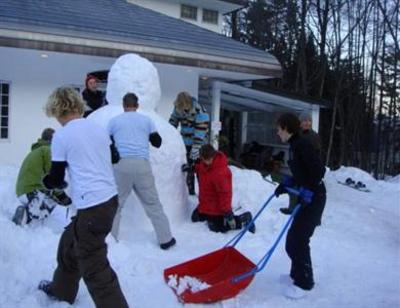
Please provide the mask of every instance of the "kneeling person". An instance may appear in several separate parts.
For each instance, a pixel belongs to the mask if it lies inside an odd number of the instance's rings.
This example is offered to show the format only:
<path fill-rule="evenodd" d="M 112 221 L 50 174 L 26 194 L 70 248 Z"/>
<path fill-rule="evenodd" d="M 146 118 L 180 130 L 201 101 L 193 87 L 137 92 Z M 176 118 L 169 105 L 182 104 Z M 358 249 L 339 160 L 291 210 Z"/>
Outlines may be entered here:
<path fill-rule="evenodd" d="M 216 232 L 226 232 L 230 230 L 240 229 L 250 223 L 252 216 L 250 212 L 246 212 L 239 216 L 233 215 L 231 203 L 232 201 L 232 174 L 228 166 L 228 162 L 226 156 L 221 152 L 216 150 L 209 144 L 201 146 L 200 155 L 201 161 L 195 165 L 195 171 L 198 175 L 199 187 L 199 205 L 193 212 L 191 218 L 193 222 L 202 221 L 206 221 L 210 230 Z M 255 233 L 255 227 L 253 223 L 249 231 Z"/>
<path fill-rule="evenodd" d="M 19 171 L 16 186 L 16 193 L 18 198 L 22 205 L 18 206 L 13 217 L 12 221 L 18 225 L 27 224 L 34 220 L 42 220 L 49 216 L 54 209 L 56 205 L 67 206 L 71 204 L 71 199 L 61 190 L 56 192 L 45 189 L 42 182 L 42 178 L 49 172 L 51 165 L 50 145 L 54 131 L 52 128 L 45 128 L 37 142 L 33 144 L 29 153 L 25 158 Z"/>

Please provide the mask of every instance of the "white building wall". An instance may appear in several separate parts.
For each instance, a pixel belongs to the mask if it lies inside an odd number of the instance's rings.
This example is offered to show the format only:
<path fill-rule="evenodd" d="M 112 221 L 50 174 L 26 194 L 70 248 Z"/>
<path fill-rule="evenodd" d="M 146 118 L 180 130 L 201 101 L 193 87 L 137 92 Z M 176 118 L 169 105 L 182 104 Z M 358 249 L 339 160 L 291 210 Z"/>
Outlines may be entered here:
<path fill-rule="evenodd" d="M 8 140 L 0 139 L 0 165 L 20 165 L 25 156 L 29 152 L 31 144 L 38 139 L 43 129 L 47 127 L 59 128 L 57 121 L 46 116 L 43 109 L 49 95 L 56 87 L 68 85 L 83 85 L 86 73 L 98 70 L 108 70 L 116 59 L 110 58 L 89 56 L 21 49 L 0 47 L 0 80 L 10 81 L 9 118 L 9 136 Z M 196 97 L 198 92 L 198 73 L 189 68 L 160 64 L 155 64 L 159 72 L 162 94 L 161 101 L 156 111 L 167 120 L 173 108 L 173 102 L 177 93 L 184 90 L 189 92 Z M 43 58 L 41 54 L 46 54 L 48 58 Z"/>
<path fill-rule="evenodd" d="M 214 10 L 218 11 L 218 7 L 208 2 L 213 2 L 211 1 L 192 1 L 194 0 L 186 1 L 146 0 L 128 0 L 128 2 L 150 9 L 169 16 L 174 18 L 181 19 L 185 21 L 196 25 L 214 32 L 222 33 L 223 27 L 223 16 L 220 12 L 218 15 L 218 24 L 203 22 L 203 8 L 208 9 Z M 181 18 L 181 4 L 185 4 L 197 7 L 197 20 L 193 20 Z"/>

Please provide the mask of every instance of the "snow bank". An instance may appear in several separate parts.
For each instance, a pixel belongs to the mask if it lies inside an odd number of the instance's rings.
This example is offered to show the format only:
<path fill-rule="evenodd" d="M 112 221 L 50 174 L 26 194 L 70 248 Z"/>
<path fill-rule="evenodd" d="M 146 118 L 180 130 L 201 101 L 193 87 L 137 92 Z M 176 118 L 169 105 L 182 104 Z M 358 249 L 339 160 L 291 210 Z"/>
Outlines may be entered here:
<path fill-rule="evenodd" d="M 321 226 L 316 231 L 311 241 L 314 272 L 316 286 L 306 297 L 298 301 L 288 300 L 282 295 L 287 285 L 281 282 L 280 275 L 289 273 L 290 265 L 282 241 L 278 246 L 265 269 L 258 273 L 250 285 L 234 299 L 213 304 L 195 306 L 212 308 L 223 307 L 247 307 L 252 308 L 269 307 L 292 308 L 300 307 L 317 308 L 346 307 L 400 307 L 400 286 L 398 282 L 400 267 L 400 228 L 398 223 L 400 215 L 396 184 L 386 183 L 386 190 L 378 189 L 382 181 L 371 181 L 371 193 L 361 192 L 336 183 L 336 171 L 327 173 L 328 198 Z M 144 224 L 135 212 L 141 206 L 129 206 L 123 214 L 125 229 L 121 241 L 115 242 L 111 236 L 107 238 L 110 262 L 117 274 L 123 291 L 130 305 L 145 308 L 159 307 L 168 308 L 183 307 L 164 280 L 163 273 L 165 269 L 208 253 L 224 246 L 238 232 L 229 232 L 225 234 L 209 232 L 205 223 L 191 223 L 189 217 L 179 223 L 170 216 L 178 245 L 167 251 L 161 250 L 156 243 L 153 231 L 137 232 L 138 226 Z M 15 193 L 15 182 L 18 170 L 0 165 L 0 295 L 0 307 L 22 308 L 57 307 L 68 307 L 66 303 L 54 302 L 36 289 L 38 282 L 42 279 L 50 279 L 55 268 L 57 244 L 64 224 L 68 222 L 64 208 L 58 206 L 45 222 L 22 227 L 16 226 L 10 221 L 17 204 Z M 282 196 L 273 200 L 256 222 L 257 234 L 246 234 L 238 244 L 237 249 L 256 264 L 270 248 L 288 217 L 279 213 L 279 207 L 288 205 L 288 197 Z M 276 187 L 262 179 L 260 173 L 231 167 L 233 173 L 234 199 L 237 204 L 243 204 L 255 213 Z M 74 307 L 79 308 L 94 307 L 86 286 L 82 281 Z M 163 198 L 171 205 L 175 200 L 175 192 Z M 191 197 L 186 202 L 197 202 L 196 198 Z"/>
<path fill-rule="evenodd" d="M 398 175 L 393 177 L 387 180 L 387 182 L 395 184 L 400 184 L 400 174 Z"/>

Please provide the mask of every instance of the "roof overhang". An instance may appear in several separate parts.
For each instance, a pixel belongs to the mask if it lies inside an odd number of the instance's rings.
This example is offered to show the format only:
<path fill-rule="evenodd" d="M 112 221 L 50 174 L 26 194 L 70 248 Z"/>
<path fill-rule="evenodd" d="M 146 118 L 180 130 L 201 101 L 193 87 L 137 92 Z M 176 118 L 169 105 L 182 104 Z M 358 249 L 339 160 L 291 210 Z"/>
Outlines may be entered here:
<path fill-rule="evenodd" d="M 242 111 L 254 111 L 277 112 L 299 112 L 307 110 L 321 109 L 319 105 L 309 103 L 304 101 L 299 98 L 291 98 L 286 96 L 260 91 L 234 84 L 216 81 L 218 82 L 218 86 L 221 92 L 221 106 L 229 110 Z M 210 98 L 205 95 L 210 89 L 204 89 L 206 92 L 199 93 L 201 103 L 206 104 L 210 102 Z"/>
<path fill-rule="evenodd" d="M 88 38 L 71 35 L 65 35 L 45 33 L 29 31 L 23 31 L 14 29 L 0 28 L 0 46 L 32 49 L 89 55 L 98 56 L 111 57 L 115 58 L 130 52 L 138 54 L 154 62 L 197 67 L 217 70 L 232 71 L 250 74 L 272 77 L 281 77 L 281 67 L 279 63 L 269 63 L 258 61 L 254 59 L 249 60 L 212 55 L 200 52 L 196 53 L 172 48 L 164 48 L 148 45 L 143 42 L 123 42 L 115 39 L 93 38 Z"/>

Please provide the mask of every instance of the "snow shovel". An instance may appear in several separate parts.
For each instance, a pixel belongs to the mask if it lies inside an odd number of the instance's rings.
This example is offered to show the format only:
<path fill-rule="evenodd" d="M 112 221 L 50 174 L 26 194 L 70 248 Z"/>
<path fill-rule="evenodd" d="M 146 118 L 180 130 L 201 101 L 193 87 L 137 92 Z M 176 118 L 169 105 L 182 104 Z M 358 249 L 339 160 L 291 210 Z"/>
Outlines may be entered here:
<path fill-rule="evenodd" d="M 273 198 L 275 194 L 272 194 L 248 225 L 234 237 L 222 248 L 218 250 L 164 270 L 164 280 L 170 285 L 177 296 L 179 301 L 183 303 L 209 303 L 223 300 L 231 298 L 235 296 L 249 285 L 257 272 L 261 271 L 264 268 L 288 227 L 300 208 L 301 204 L 297 204 L 293 212 L 273 245 L 261 260 L 256 265 L 234 248 L 236 245 Z M 291 189 L 290 192 L 301 196 L 305 199 L 304 193 Z M 185 284 L 187 278 L 196 280 L 193 284 Z M 179 287 L 183 282 L 184 288 Z M 203 285 L 198 289 L 198 284 Z"/>

